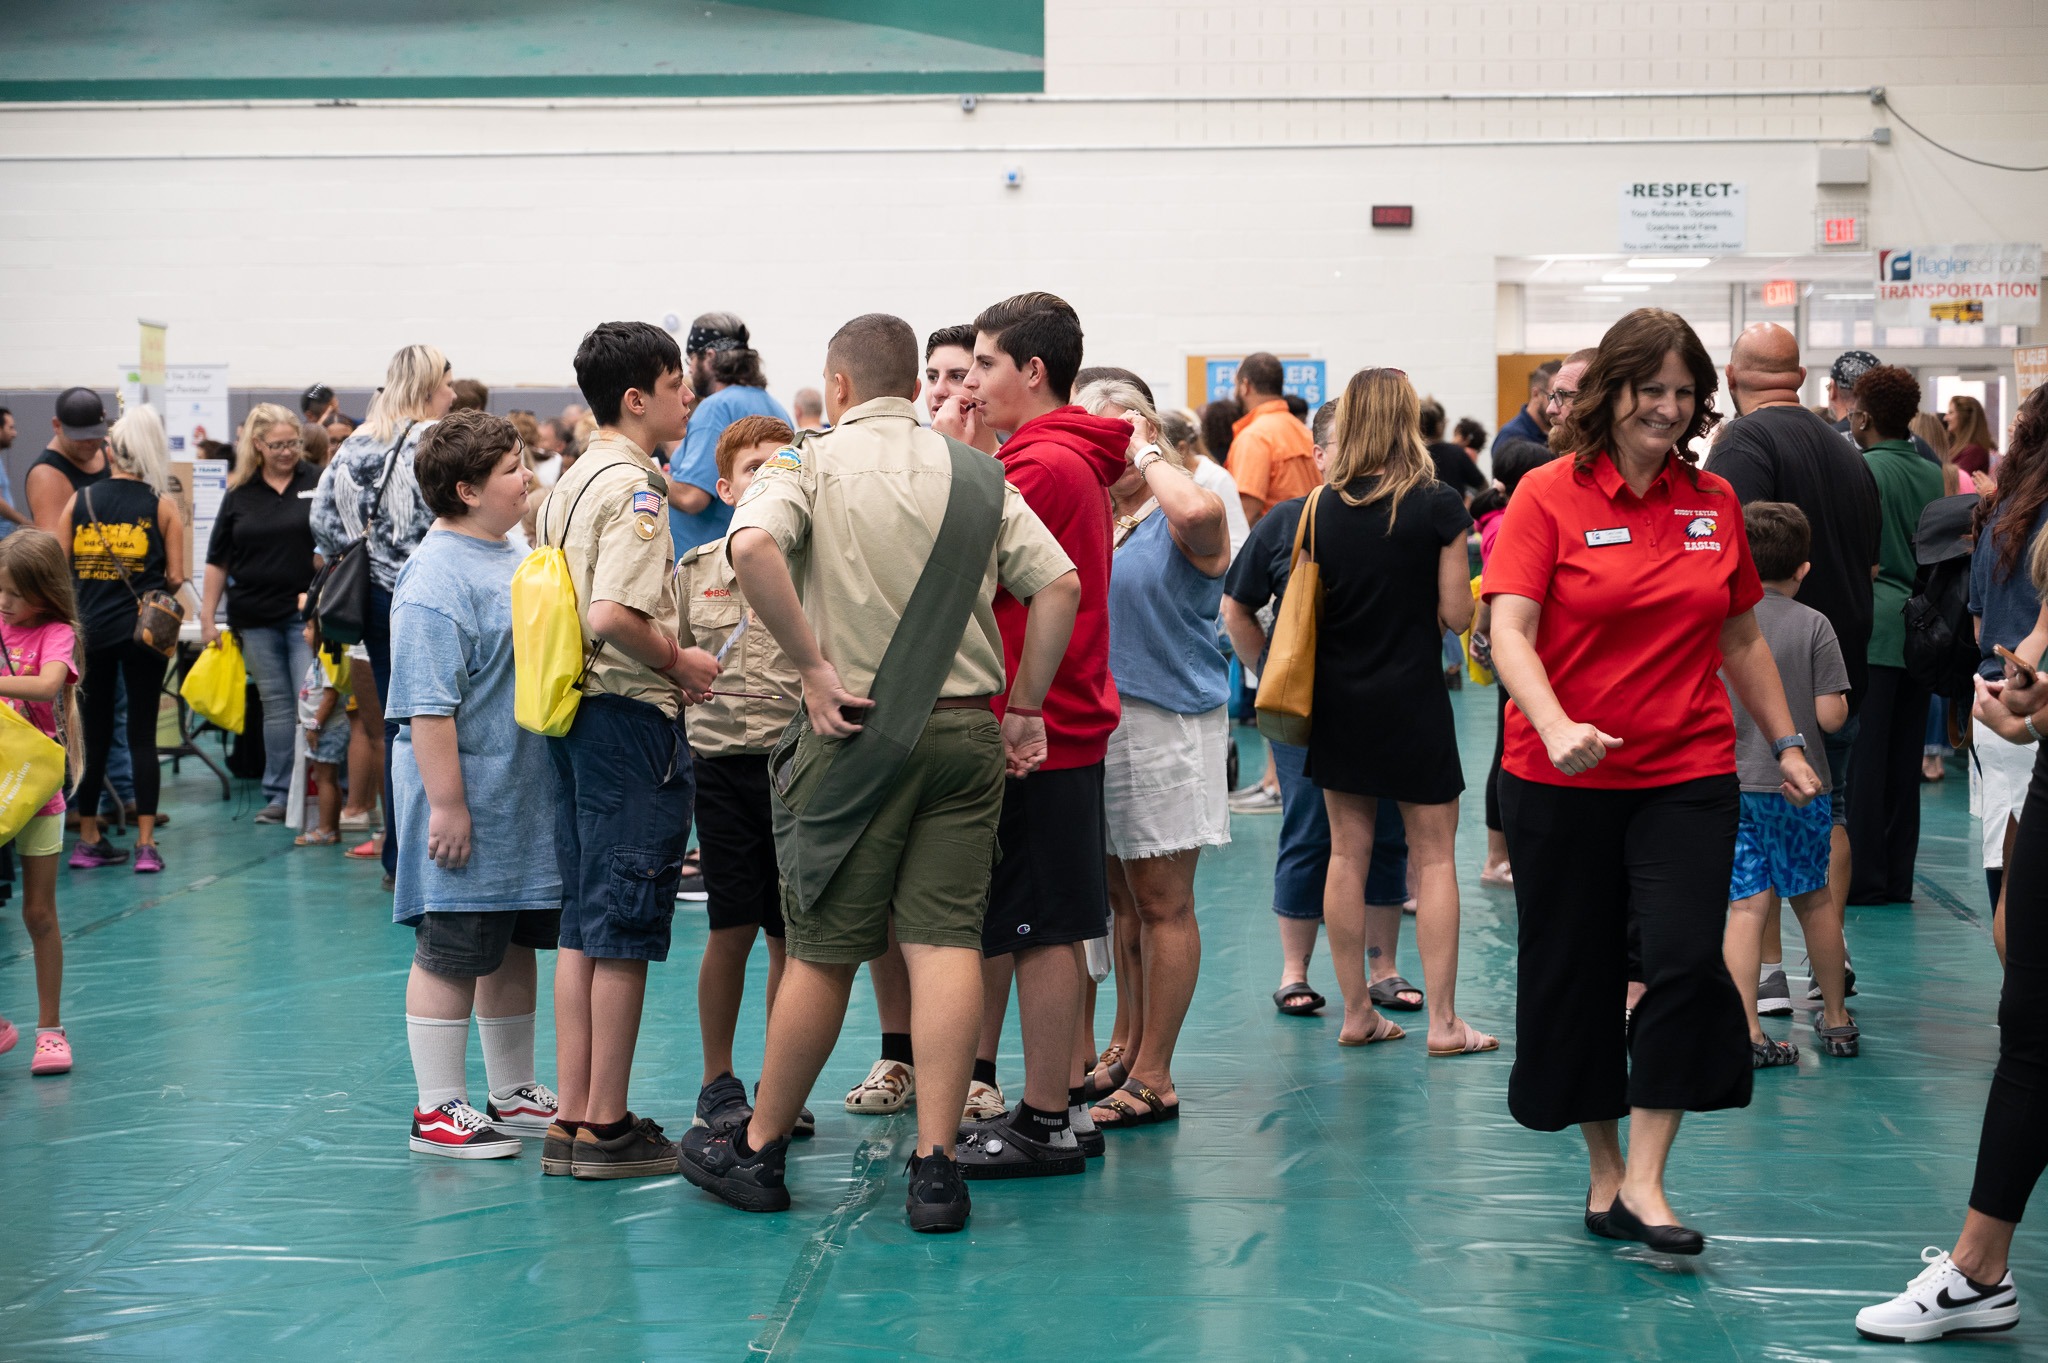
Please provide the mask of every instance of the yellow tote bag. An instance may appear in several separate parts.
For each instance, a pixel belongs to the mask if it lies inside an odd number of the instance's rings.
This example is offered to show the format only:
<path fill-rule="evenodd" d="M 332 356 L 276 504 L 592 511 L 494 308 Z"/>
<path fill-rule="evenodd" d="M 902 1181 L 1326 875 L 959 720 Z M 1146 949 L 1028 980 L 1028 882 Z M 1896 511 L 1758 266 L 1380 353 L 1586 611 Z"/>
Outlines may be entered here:
<path fill-rule="evenodd" d="M 1314 520 L 1322 486 L 1309 493 L 1293 546 L 1293 566 L 1266 657 L 1255 702 L 1259 732 L 1269 740 L 1293 746 L 1306 746 L 1311 726 L 1316 652 L 1322 597 L 1319 568 L 1314 556 Z"/>
<path fill-rule="evenodd" d="M 1459 636 L 1465 653 L 1467 670 L 1475 684 L 1490 685 L 1495 683 L 1495 673 L 1472 653 L 1472 637 L 1473 627 L 1468 625 L 1467 629 Z M 1475 575 L 1471 580 L 1471 592 L 1475 604 L 1479 601 L 1482 591 L 1483 576 Z M 1475 609 L 1474 622 L 1478 618 Z"/>
<path fill-rule="evenodd" d="M 180 688 L 180 694 L 190 708 L 203 719 L 228 732 L 240 734 L 245 726 L 248 676 L 242 652 L 232 630 L 223 630 L 189 667 Z"/>
<path fill-rule="evenodd" d="M 0 844 L 13 839 L 63 785 L 66 757 L 62 747 L 37 729 L 10 704 L 0 703 Z"/>

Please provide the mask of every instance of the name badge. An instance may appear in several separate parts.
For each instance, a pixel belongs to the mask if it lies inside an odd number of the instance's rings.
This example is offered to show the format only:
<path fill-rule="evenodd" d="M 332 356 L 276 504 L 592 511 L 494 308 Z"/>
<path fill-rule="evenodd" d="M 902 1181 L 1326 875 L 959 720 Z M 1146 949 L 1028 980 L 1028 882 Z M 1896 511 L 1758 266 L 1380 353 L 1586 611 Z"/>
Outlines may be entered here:
<path fill-rule="evenodd" d="M 1585 531 L 1585 541 L 1588 547 L 1601 547 L 1631 543 L 1631 531 L 1625 527 Z"/>

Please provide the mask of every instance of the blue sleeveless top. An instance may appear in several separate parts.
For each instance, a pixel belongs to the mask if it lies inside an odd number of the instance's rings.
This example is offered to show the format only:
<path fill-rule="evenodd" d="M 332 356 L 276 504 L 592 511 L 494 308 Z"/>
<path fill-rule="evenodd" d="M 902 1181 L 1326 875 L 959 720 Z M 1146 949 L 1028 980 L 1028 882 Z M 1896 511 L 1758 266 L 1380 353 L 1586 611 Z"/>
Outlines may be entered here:
<path fill-rule="evenodd" d="M 1155 509 L 1114 552 L 1109 586 L 1110 668 L 1119 693 L 1183 715 L 1203 714 L 1224 704 L 1228 695 L 1228 665 L 1218 641 L 1218 616 L 1224 580 L 1203 575 L 1187 559 L 1172 538 L 1166 515 Z"/>

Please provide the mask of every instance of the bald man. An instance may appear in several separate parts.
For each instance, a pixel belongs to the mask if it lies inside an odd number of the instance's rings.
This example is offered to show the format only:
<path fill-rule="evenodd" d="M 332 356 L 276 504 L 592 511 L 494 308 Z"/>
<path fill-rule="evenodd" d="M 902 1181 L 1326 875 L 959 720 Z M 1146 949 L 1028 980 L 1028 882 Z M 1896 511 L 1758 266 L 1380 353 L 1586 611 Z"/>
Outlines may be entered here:
<path fill-rule="evenodd" d="M 1799 591 L 1799 601 L 1822 613 L 1834 628 L 1850 679 L 1850 721 L 1837 734 L 1823 735 L 1833 790 L 1834 827 L 1830 882 L 1839 902 L 1846 897 L 1849 849 L 1846 825 L 1849 756 L 1868 675 L 1867 653 L 1873 618 L 1872 587 L 1879 542 L 1879 507 L 1875 481 L 1860 456 L 1827 421 L 1802 407 L 1799 394 L 1806 377 L 1795 335 L 1777 324 L 1761 322 L 1748 326 L 1738 339 L 1725 374 L 1738 417 L 1716 438 L 1707 466 L 1731 483 L 1743 504 L 1761 499 L 1798 505 L 1811 525 L 1810 571 Z M 1774 921 L 1766 930 L 1764 974 L 1777 973 L 1772 993 L 1759 992 L 1759 1011 L 1790 1012 Z"/>

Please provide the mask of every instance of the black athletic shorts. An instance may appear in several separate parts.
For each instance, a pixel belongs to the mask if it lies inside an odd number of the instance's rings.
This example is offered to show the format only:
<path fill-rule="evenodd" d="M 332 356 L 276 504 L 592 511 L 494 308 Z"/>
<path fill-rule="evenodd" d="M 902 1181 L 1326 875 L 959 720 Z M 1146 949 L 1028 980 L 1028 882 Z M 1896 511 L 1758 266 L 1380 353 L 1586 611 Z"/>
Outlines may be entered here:
<path fill-rule="evenodd" d="M 1023 779 L 1006 779 L 998 832 L 1000 859 L 994 874 L 983 930 L 983 955 L 993 957 L 1028 947 L 1081 942 L 1106 935 L 1109 923 L 1104 822 L 1104 764 L 1037 773 Z"/>
<path fill-rule="evenodd" d="M 518 945 L 539 950 L 556 948 L 561 918 L 560 910 L 510 910 L 491 912 L 427 912 L 409 924 L 416 931 L 415 962 L 433 974 L 456 978 L 478 978 L 495 973 L 503 962 L 509 946 Z"/>
<path fill-rule="evenodd" d="M 779 891 L 779 877 L 769 792 L 768 753 L 744 753 L 721 756 L 696 756 L 696 823 L 707 896 L 708 926 L 713 929 L 760 926 L 768 937 L 784 937 Z"/>

